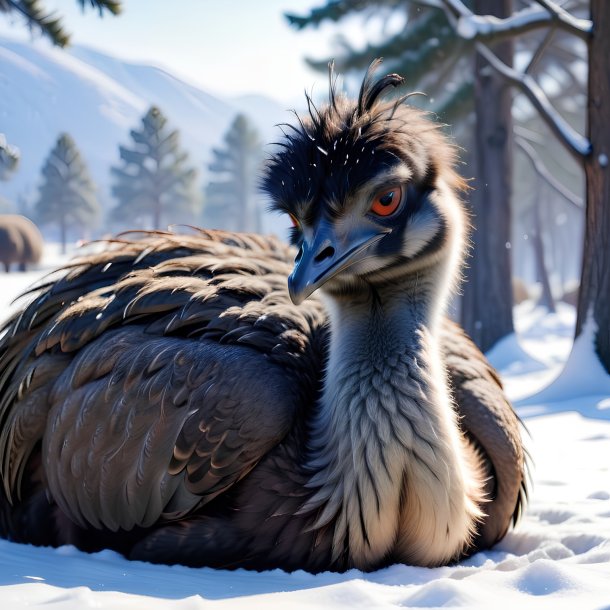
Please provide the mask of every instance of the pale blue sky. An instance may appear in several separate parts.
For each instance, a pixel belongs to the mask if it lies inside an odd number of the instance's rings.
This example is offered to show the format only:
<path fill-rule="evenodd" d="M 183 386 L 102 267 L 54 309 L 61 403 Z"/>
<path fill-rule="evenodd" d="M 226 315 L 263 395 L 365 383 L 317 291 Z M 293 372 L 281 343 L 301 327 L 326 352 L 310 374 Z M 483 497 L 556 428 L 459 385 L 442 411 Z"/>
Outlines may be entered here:
<path fill-rule="evenodd" d="M 287 11 L 303 14 L 312 7 L 323 4 L 322 0 L 191 0 L 124 0 L 124 13 L 118 17 L 106 16 L 101 20 L 92 9 L 82 13 L 75 0 L 46 0 L 45 5 L 63 15 L 66 29 L 73 33 L 73 43 L 86 45 L 121 58 L 150 62 L 165 67 L 212 92 L 227 94 L 255 92 L 271 95 L 280 101 L 291 103 L 302 98 L 304 88 L 326 88 L 326 76 L 312 71 L 305 64 L 303 56 L 322 58 L 332 54 L 331 38 L 338 28 L 331 24 L 321 28 L 297 32 L 290 28 L 282 14 Z M 19 19 L 0 16 L 0 33 L 23 38 L 29 36 Z M 362 39 L 362 21 L 353 21 L 346 27 L 351 39 Z"/>

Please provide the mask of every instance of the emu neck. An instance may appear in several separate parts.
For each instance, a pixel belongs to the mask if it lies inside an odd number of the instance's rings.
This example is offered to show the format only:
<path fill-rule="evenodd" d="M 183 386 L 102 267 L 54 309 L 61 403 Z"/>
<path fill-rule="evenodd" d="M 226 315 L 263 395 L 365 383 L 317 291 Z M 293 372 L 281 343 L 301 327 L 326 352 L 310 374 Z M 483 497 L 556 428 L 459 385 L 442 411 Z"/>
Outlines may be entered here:
<path fill-rule="evenodd" d="M 460 523 L 462 542 L 448 542 L 447 530 L 457 521 L 468 521 L 463 514 L 467 500 L 462 441 L 448 393 L 434 335 L 437 315 L 428 304 L 434 300 L 419 285 L 417 296 L 407 289 L 394 289 L 386 294 L 370 293 L 348 301 L 330 303 L 331 343 L 324 392 L 312 427 L 311 466 L 317 471 L 310 484 L 321 487 L 314 498 L 324 508 L 317 522 L 320 526 L 334 521 L 333 547 L 337 555 L 349 546 L 350 560 L 357 567 L 375 561 L 398 560 L 430 565 L 446 561 L 460 552 L 472 523 Z"/>
<path fill-rule="evenodd" d="M 360 297 L 337 302 L 327 302 L 331 320 L 331 337 L 329 370 L 335 370 L 334 367 L 342 368 L 353 359 L 360 361 L 364 359 L 374 362 L 378 359 L 384 360 L 418 347 L 419 341 L 414 342 L 420 329 L 435 327 L 436 318 L 429 305 L 425 295 L 412 296 L 405 290 L 395 290 L 387 293 L 371 292 Z"/>

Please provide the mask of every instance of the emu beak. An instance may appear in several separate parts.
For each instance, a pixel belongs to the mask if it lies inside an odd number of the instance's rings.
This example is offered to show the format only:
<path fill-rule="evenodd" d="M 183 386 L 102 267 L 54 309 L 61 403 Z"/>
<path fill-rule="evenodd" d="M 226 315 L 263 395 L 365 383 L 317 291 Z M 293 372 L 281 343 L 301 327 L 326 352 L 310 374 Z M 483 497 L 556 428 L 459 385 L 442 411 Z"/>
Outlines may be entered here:
<path fill-rule="evenodd" d="M 301 303 L 323 284 L 342 271 L 366 257 L 368 248 L 383 238 L 391 229 L 382 229 L 371 222 L 366 221 L 342 235 L 337 232 L 335 226 L 323 218 L 313 232 L 313 236 L 304 239 L 300 250 L 295 260 L 295 266 L 288 280 L 288 286 L 290 297 L 293 303 L 297 305 Z"/>

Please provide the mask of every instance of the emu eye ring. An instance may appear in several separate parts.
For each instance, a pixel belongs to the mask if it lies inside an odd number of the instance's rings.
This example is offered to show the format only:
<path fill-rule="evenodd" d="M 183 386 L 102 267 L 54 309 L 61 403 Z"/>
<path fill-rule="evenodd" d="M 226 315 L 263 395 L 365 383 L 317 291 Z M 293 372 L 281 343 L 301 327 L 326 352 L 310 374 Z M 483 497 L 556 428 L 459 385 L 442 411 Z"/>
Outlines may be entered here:
<path fill-rule="evenodd" d="M 389 189 L 384 189 L 376 194 L 370 209 L 371 212 L 379 216 L 388 216 L 394 213 L 399 206 L 402 199 L 402 187 L 396 186 Z"/>
<path fill-rule="evenodd" d="M 288 214 L 293 227 L 297 229 L 300 229 L 300 224 L 299 222 L 294 215 L 290 214 Z"/>

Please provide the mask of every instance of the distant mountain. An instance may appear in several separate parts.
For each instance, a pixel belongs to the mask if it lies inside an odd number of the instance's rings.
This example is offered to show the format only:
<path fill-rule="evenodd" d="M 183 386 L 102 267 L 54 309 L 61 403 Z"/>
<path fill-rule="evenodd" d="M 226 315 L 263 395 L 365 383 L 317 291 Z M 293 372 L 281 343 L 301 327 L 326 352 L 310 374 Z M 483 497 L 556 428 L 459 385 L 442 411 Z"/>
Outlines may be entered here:
<path fill-rule="evenodd" d="M 74 47 L 67 51 L 52 48 L 39 42 L 23 43 L 0 37 L 0 133 L 5 133 L 9 142 L 21 149 L 21 166 L 9 182 L 0 183 L 0 196 L 15 202 L 19 196 L 31 197 L 35 194 L 43 162 L 60 132 L 65 131 L 71 134 L 83 154 L 100 189 L 100 197 L 105 207 L 111 207 L 109 167 L 118 162 L 118 144 L 129 144 L 129 130 L 138 124 L 141 117 L 151 104 L 157 104 L 168 118 L 171 125 L 180 130 L 182 144 L 190 153 L 192 162 L 203 175 L 211 147 L 219 145 L 223 134 L 237 113 L 244 112 L 253 120 L 265 142 L 276 140 L 280 131 L 273 125 L 290 119 L 286 109 L 272 99 L 259 95 L 250 95 L 232 99 L 221 99 L 157 67 L 126 62 L 84 47 Z"/>

